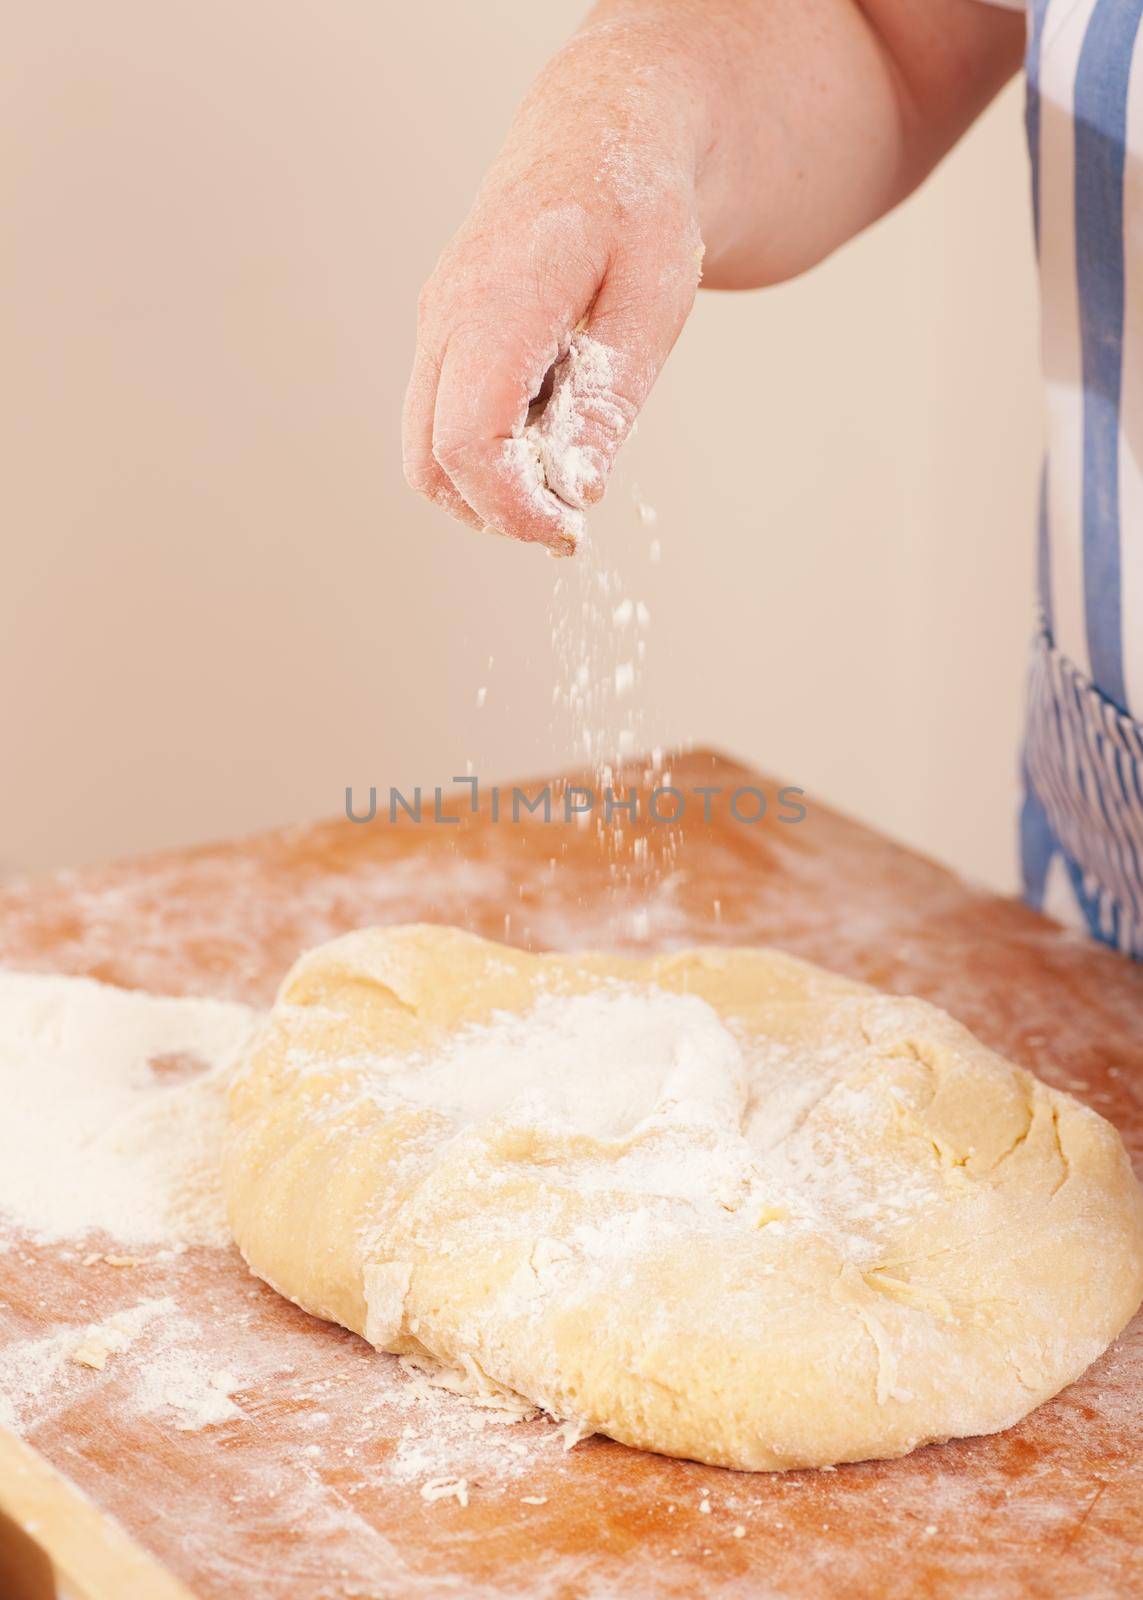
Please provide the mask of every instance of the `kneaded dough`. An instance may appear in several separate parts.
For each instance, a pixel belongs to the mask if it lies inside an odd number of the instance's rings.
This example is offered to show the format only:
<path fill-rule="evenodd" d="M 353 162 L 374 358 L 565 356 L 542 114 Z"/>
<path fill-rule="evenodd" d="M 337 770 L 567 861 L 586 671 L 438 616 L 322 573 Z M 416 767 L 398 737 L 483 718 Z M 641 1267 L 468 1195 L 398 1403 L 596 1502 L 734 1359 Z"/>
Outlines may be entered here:
<path fill-rule="evenodd" d="M 1124 1326 L 1143 1295 L 1143 1211 L 1118 1134 L 1095 1113 L 1004 1060 L 931 1004 L 883 995 L 772 950 L 698 949 L 637 962 L 603 955 L 533 956 L 442 927 L 408 926 L 357 932 L 308 953 L 294 966 L 232 1089 L 225 1180 L 233 1235 L 252 1270 L 309 1312 L 352 1328 L 380 1349 L 430 1357 L 633 1446 L 741 1469 L 778 1469 L 900 1455 L 926 1442 L 1005 1429 L 1077 1377 Z"/>

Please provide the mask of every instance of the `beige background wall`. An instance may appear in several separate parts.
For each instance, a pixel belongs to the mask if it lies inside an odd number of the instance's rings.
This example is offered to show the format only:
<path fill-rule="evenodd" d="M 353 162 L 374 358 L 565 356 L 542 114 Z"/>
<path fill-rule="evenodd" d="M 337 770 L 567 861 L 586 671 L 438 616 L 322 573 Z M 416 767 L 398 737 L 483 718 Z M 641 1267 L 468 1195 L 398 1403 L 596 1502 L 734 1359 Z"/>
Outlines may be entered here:
<path fill-rule="evenodd" d="M 430 7 L 361 0 L 202 0 L 174 7 L 147 0 L 52 0 L 9 10 L 0 62 L 0 347 L 3 351 L 0 547 L 0 872 L 75 863 L 339 810 L 345 784 L 438 782 L 472 762 L 489 779 L 543 770 L 567 759 L 570 733 L 552 714 L 552 561 L 454 526 L 403 487 L 397 426 L 418 286 L 463 210 L 529 76 L 581 12 L 566 0 L 438 0 Z M 637 710 L 648 743 L 691 738 L 728 747 L 982 878 L 1008 886 L 1039 428 L 1032 273 L 1018 91 L 1012 90 L 906 210 L 803 281 L 761 296 L 705 297 L 648 410 L 594 536 L 654 614 Z M 632 481 L 658 509 L 662 560 L 653 566 L 629 495 Z"/>

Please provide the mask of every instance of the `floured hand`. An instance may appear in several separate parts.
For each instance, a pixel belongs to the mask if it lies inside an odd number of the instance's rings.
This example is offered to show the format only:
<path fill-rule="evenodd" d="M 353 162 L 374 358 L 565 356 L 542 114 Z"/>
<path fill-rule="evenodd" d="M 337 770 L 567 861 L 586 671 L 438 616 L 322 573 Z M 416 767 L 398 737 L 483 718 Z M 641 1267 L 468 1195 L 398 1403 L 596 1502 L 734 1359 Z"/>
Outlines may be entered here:
<path fill-rule="evenodd" d="M 711 0 L 599 0 L 586 28 L 544 70 L 523 107 L 466 223 L 446 250 L 422 295 L 417 352 L 403 420 L 406 473 L 412 486 L 464 519 L 568 554 L 582 529 L 584 509 L 600 497 L 614 459 L 689 313 L 700 274 L 715 288 L 771 285 L 805 270 L 884 213 L 915 187 L 1015 68 L 1023 52 L 1024 18 L 956 0 Z"/>
<path fill-rule="evenodd" d="M 685 71 L 658 40 L 659 62 L 649 65 L 647 40 L 639 30 L 603 23 L 575 40 L 548 65 L 523 107 L 470 215 L 441 258 L 421 297 L 416 358 L 404 408 L 405 472 L 412 486 L 464 520 L 568 554 L 583 528 L 584 510 L 602 496 L 611 465 L 690 311 L 700 274 L 702 251 L 695 193 L 695 125 Z"/>

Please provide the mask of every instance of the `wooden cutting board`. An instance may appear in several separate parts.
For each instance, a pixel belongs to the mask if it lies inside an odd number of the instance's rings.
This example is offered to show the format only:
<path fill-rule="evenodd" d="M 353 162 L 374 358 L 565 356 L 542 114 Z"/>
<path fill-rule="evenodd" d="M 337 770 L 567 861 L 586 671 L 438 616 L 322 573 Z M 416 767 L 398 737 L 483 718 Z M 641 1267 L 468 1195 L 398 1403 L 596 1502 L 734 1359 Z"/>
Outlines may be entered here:
<path fill-rule="evenodd" d="M 372 1600 L 400 1596 L 991 1596 L 1099 1597 L 1139 1592 L 1143 1530 L 1143 1318 L 1075 1385 L 1007 1434 L 931 1447 L 899 1461 L 777 1476 L 737 1474 L 643 1454 L 595 1437 L 571 1448 L 547 1420 L 474 1426 L 473 1411 L 344 1332 L 309 1318 L 248 1276 L 233 1250 L 140 1251 L 137 1263 L 118 1267 L 90 1257 L 109 1243 L 20 1246 L 0 1253 L 0 1353 L 152 1298 L 169 1299 L 198 1360 L 233 1374 L 238 1417 L 190 1428 L 176 1409 L 140 1410 L 132 1387 L 150 1356 L 146 1337 L 99 1372 L 76 1367 L 48 1388 L 21 1425 L 31 1452 L 0 1435 L 0 1506 L 37 1535 L 78 1589 L 96 1600 L 155 1600 L 188 1592 L 199 1600 Z M 699 942 L 772 944 L 895 992 L 919 994 L 945 1007 L 990 1044 L 1096 1108 L 1120 1128 L 1137 1163 L 1143 1154 L 1143 970 L 811 802 L 803 822 L 778 822 L 775 784 L 708 752 L 677 759 L 670 780 L 682 790 L 719 786 L 705 821 L 697 799 L 682 824 L 612 828 L 491 818 L 487 795 L 474 812 L 464 791 L 442 808 L 456 823 L 403 818 L 356 825 L 340 820 L 8 887 L 0 892 L 0 966 L 86 975 L 155 992 L 269 1002 L 284 970 L 302 948 L 366 923 L 432 919 L 533 948 L 664 948 Z M 758 825 L 734 820 L 726 799 L 744 785 L 763 788 L 772 804 Z"/>

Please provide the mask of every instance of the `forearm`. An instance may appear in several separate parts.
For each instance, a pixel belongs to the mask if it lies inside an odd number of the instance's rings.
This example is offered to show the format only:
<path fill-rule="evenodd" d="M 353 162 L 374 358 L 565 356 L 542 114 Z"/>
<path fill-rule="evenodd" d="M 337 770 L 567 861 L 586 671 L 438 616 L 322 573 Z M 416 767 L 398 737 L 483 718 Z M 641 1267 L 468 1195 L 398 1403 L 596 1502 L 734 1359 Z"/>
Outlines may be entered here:
<path fill-rule="evenodd" d="M 900 201 L 926 175 L 1017 67 L 1024 37 L 1021 18 L 966 0 L 599 0 L 576 39 L 548 67 L 537 88 L 545 99 L 566 72 L 587 79 L 589 95 L 625 80 L 633 116 L 669 106 L 680 123 L 674 133 L 680 161 L 692 161 L 698 215 L 706 249 L 703 280 L 711 287 L 747 287 L 777 282 L 808 268 Z"/>

